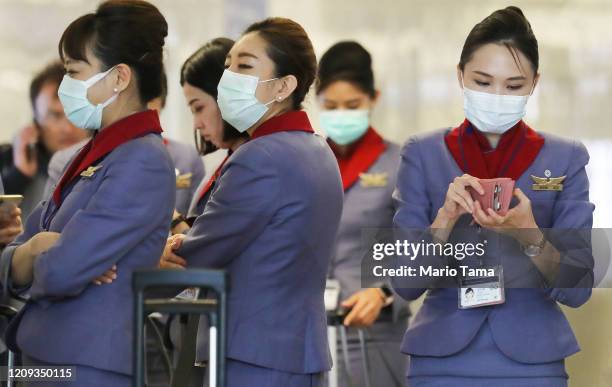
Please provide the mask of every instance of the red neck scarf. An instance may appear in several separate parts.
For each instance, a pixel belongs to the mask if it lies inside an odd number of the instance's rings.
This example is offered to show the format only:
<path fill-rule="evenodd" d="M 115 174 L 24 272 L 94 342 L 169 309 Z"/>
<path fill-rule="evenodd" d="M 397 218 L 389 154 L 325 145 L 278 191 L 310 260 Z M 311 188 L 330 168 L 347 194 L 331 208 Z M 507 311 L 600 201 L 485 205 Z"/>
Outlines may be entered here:
<path fill-rule="evenodd" d="M 270 118 L 259 126 L 250 138 L 253 139 L 280 132 L 291 131 L 300 131 L 314 133 L 314 132 L 307 115 L 305 111 L 289 111 L 289 112 Z"/>
<path fill-rule="evenodd" d="M 446 144 L 457 164 L 464 172 L 473 176 L 484 179 L 488 178 L 507 177 L 517 180 L 533 162 L 544 144 L 544 138 L 538 134 L 522 120 L 502 135 L 496 148 L 492 148 L 488 140 L 484 134 L 474 128 L 467 118 L 460 126 L 450 131 L 445 137 Z"/>
<path fill-rule="evenodd" d="M 53 200 L 58 207 L 61 205 L 63 189 L 89 167 L 121 145 L 133 139 L 152 133 L 160 134 L 162 131 L 157 112 L 153 110 L 147 110 L 147 111 L 136 113 L 122 119 L 109 126 L 97 134 L 93 139 L 89 141 L 74 159 L 63 175 L 53 194 Z"/>
<path fill-rule="evenodd" d="M 366 133 L 358 140 L 354 143 L 350 145 L 348 156 L 341 157 L 337 145 L 328 139 L 328 143 L 336 156 L 338 162 L 343 184 L 344 191 L 348 190 L 358 179 L 361 173 L 365 172 L 377 161 L 381 154 L 385 151 L 387 147 L 382 138 L 371 126 Z"/>
<path fill-rule="evenodd" d="M 222 169 L 225 164 L 231 155 L 232 154 L 228 154 L 217 168 L 206 184 L 203 188 L 199 195 L 198 202 L 202 200 L 206 194 L 210 191 L 216 181 L 217 181 L 221 174 Z"/>

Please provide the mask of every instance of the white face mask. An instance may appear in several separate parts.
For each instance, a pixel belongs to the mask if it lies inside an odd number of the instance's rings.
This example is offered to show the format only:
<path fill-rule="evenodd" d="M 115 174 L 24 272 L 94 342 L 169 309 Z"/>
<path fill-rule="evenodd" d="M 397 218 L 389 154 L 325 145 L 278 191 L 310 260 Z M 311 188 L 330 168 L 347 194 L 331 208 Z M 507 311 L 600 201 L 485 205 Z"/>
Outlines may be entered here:
<path fill-rule="evenodd" d="M 87 90 L 102 79 L 116 67 L 111 67 L 109 70 L 96 74 L 84 81 L 75 79 L 66 74 L 61 83 L 58 90 L 58 96 L 62 104 L 66 116 L 76 127 L 91 130 L 97 130 L 101 128 L 102 120 L 102 113 L 104 108 L 116 100 L 118 93 L 116 93 L 103 103 L 95 105 L 92 104 L 87 97 Z"/>
<path fill-rule="evenodd" d="M 466 118 L 479 130 L 486 133 L 498 134 L 502 134 L 517 124 L 526 115 L 526 105 L 531 94 L 523 96 L 507 95 L 502 95 L 480 92 L 469 89 L 463 86 L 464 104 L 464 110 Z"/>
<path fill-rule="evenodd" d="M 218 91 L 217 102 L 223 119 L 235 128 L 242 133 L 254 125 L 268 111 L 268 105 L 276 101 L 273 100 L 264 104 L 257 99 L 255 94 L 259 83 L 269 82 L 280 78 L 276 78 L 260 81 L 258 77 L 244 74 L 236 73 L 226 69 L 223 74 L 218 85 Z"/>

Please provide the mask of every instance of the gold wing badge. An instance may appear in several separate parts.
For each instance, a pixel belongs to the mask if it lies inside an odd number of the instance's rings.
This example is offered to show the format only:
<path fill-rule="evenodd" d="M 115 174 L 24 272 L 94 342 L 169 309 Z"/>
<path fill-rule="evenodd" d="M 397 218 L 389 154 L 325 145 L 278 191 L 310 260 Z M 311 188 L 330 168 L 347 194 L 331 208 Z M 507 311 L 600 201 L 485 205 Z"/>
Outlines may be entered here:
<path fill-rule="evenodd" d="M 176 188 L 181 189 L 185 189 L 191 187 L 192 175 L 192 173 L 187 173 L 181 175 L 177 174 L 176 179 Z"/>
<path fill-rule="evenodd" d="M 92 166 L 88 167 L 85 171 L 81 172 L 80 176 L 83 177 L 87 178 L 91 178 L 98 170 L 102 168 L 102 165 L 97 165 L 99 166 Z"/>
<path fill-rule="evenodd" d="M 531 176 L 534 183 L 532 186 L 532 190 L 537 191 L 563 191 L 563 183 L 567 176 L 551 177 L 551 173 L 548 169 L 544 172 L 546 177 L 539 177 L 532 175 Z"/>
<path fill-rule="evenodd" d="M 388 173 L 362 173 L 359 175 L 360 179 L 360 185 L 365 188 L 370 188 L 383 187 L 387 186 L 388 182 Z"/>

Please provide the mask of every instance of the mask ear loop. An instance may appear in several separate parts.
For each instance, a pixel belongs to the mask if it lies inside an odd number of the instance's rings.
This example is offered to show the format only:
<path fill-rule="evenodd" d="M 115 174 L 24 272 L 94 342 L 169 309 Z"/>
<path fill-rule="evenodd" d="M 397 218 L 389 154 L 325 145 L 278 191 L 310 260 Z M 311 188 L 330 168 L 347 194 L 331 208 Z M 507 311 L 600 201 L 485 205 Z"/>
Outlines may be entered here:
<path fill-rule="evenodd" d="M 282 100 L 283 99 L 279 96 L 264 104 L 264 106 L 268 107 L 270 105 L 276 102 L 281 102 Z M 274 78 L 262 81 L 259 81 L 259 83 L 265 83 L 281 79 L 281 77 L 278 77 Z"/>
<path fill-rule="evenodd" d="M 535 78 L 534 80 L 531 91 L 529 94 L 529 97 L 533 96 L 534 90 L 535 92 L 536 83 Z"/>

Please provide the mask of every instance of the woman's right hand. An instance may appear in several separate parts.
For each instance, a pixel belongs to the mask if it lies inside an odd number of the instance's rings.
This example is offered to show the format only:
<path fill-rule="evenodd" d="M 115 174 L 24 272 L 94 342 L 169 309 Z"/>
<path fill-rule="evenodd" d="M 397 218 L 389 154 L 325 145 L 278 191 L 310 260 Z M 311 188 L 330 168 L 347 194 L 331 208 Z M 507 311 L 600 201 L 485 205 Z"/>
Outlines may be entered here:
<path fill-rule="evenodd" d="M 179 256 L 174 253 L 180 247 L 185 236 L 184 234 L 176 234 L 168 238 L 167 242 L 159 262 L 159 269 L 185 269 L 187 265 L 186 260 Z"/>
<path fill-rule="evenodd" d="M 447 220 L 455 222 L 461 215 L 468 213 L 473 213 L 474 209 L 474 201 L 466 188 L 471 187 L 476 190 L 479 194 L 483 194 L 484 190 L 476 177 L 466 174 L 456 177 L 449 185 L 444 204 L 440 210 L 447 219 Z"/>
<path fill-rule="evenodd" d="M 483 194 L 484 190 L 476 177 L 466 174 L 455 178 L 449 185 L 443 206 L 439 209 L 436 217 L 431 225 L 432 233 L 434 238 L 439 241 L 447 241 L 451 231 L 455 223 L 461 215 L 468 213 L 472 214 L 474 210 L 474 201 L 466 188 L 471 187 L 475 189 L 479 194 Z"/>

